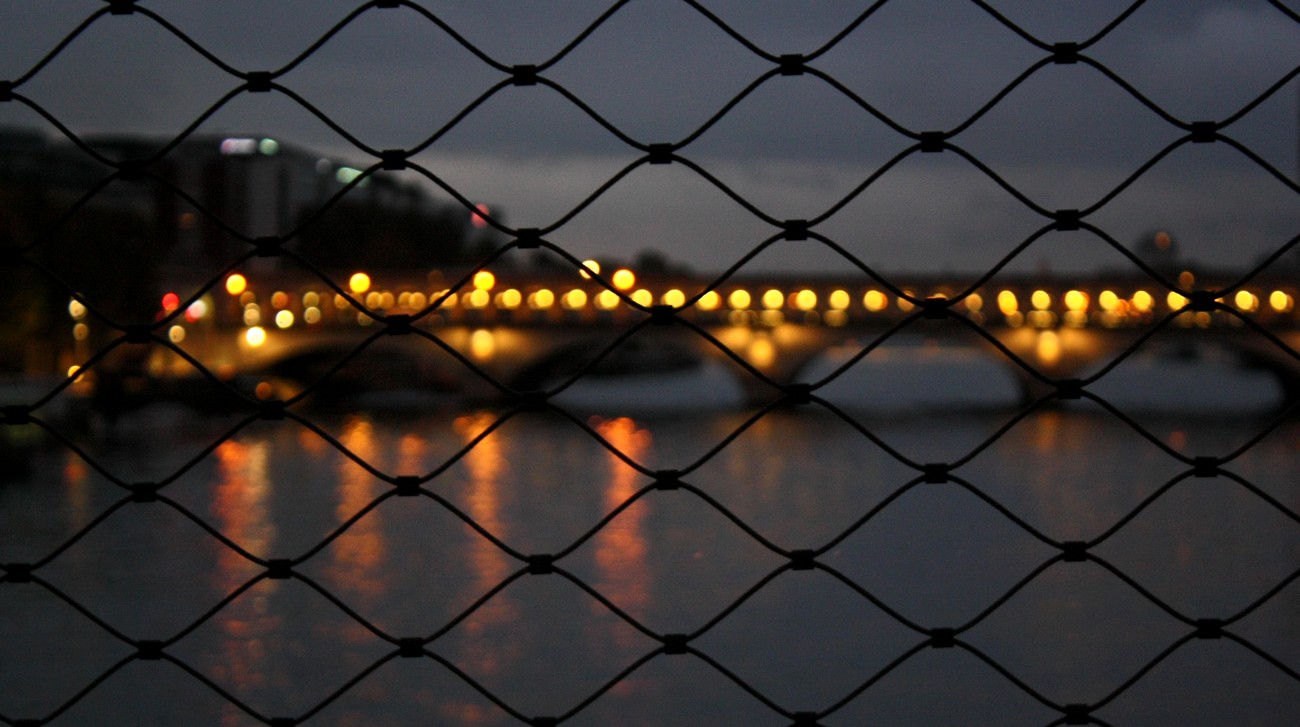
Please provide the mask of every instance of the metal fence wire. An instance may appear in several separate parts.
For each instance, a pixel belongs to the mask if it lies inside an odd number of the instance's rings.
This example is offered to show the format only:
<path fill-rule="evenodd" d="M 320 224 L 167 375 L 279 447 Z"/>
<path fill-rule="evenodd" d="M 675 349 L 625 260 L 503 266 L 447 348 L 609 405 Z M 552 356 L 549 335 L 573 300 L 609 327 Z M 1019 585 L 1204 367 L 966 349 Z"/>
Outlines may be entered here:
<path fill-rule="evenodd" d="M 423 660 L 482 695 L 498 719 L 541 727 L 578 720 L 620 684 L 663 660 L 696 659 L 738 692 L 762 704 L 776 724 L 833 724 L 851 703 L 873 699 L 874 688 L 926 654 L 964 652 L 985 664 L 992 677 L 1044 706 L 1052 724 L 1107 724 L 1107 707 L 1176 656 L 1206 639 L 1216 646 L 1231 642 L 1269 665 L 1282 680 L 1300 682 L 1296 664 L 1274 654 L 1280 645 L 1239 633 L 1238 623 L 1276 600 L 1300 574 L 1293 571 L 1236 613 L 1184 613 L 1095 549 L 1161 498 L 1193 478 L 1210 478 L 1240 489 L 1300 527 L 1300 514 L 1237 472 L 1232 464 L 1296 413 L 1296 399 L 1234 452 L 1188 456 L 1091 389 L 1114 368 L 1137 354 L 1153 336 L 1201 313 L 1234 320 L 1291 364 L 1300 364 L 1300 352 L 1234 303 L 1234 294 L 1277 269 L 1300 242 L 1300 235 L 1272 242 L 1271 252 L 1242 276 L 1213 289 L 1198 289 L 1143 260 L 1092 221 L 1103 207 L 1184 144 L 1218 145 L 1251 160 L 1294 195 L 1299 185 L 1233 136 L 1233 129 L 1300 75 L 1297 66 L 1236 112 L 1220 119 L 1180 119 L 1088 52 L 1145 5 L 1137 0 L 1090 38 L 1039 38 L 981 0 L 968 1 L 1039 57 L 967 119 L 949 130 L 907 128 L 818 66 L 818 59 L 900 0 L 872 2 L 824 45 L 799 54 L 772 54 L 696 0 L 680 0 L 700 24 L 712 24 L 765 68 L 701 127 L 679 141 L 635 138 L 598 113 L 599 103 L 576 95 L 549 75 L 631 3 L 614 2 L 553 56 L 525 64 L 503 64 L 452 26 L 432 3 L 409 0 L 370 0 L 343 14 L 332 28 L 280 69 L 235 68 L 169 20 L 167 5 L 107 0 L 25 73 L 0 81 L 0 104 L 27 106 L 102 169 L 101 181 L 43 226 L 35 239 L 0 250 L 3 268 L 49 280 L 113 333 L 67 379 L 27 401 L 3 406 L 4 427 L 36 427 L 120 490 L 120 497 L 77 533 L 39 558 L 0 565 L 0 599 L 15 602 L 34 591 L 72 607 L 87 625 L 121 642 L 130 653 L 90 680 L 52 686 L 64 701 L 45 714 L 0 713 L 0 722 L 17 727 L 57 723 L 92 692 L 114 689 L 114 675 L 138 661 L 168 663 L 253 719 L 277 727 L 312 722 L 389 661 Z M 736 279 L 760 251 L 791 241 L 832 251 L 869 283 L 914 306 L 900 321 L 861 346 L 858 361 L 901 332 L 937 325 L 959 326 L 985 341 L 1040 387 L 1038 394 L 983 443 L 951 462 L 917 462 L 886 444 L 867 424 L 818 394 L 835 376 L 814 383 L 776 380 L 724 344 L 691 316 L 692 307 Z M 421 175 L 473 213 L 475 203 L 413 157 L 431 149 L 496 95 L 513 86 L 545 87 L 590 118 L 627 149 L 630 162 L 567 213 L 545 227 L 517 229 L 488 213 L 486 221 L 501 241 L 414 314 L 394 314 L 373 306 L 296 244 L 304 229 L 373 178 L 398 169 Z M 511 256 L 546 256 L 576 272 L 584 263 L 559 244 L 563 230 L 619 181 L 652 165 L 684 166 L 772 229 L 718 277 L 676 305 L 635 300 L 603 273 L 592 279 L 634 313 L 625 330 L 567 381 L 551 389 L 519 390 L 504 383 L 444 339 L 433 322 L 457 294 L 473 290 L 473 274 Z M 960 291 L 946 297 L 922 297 L 859 258 L 819 227 L 903 160 L 925 153 L 961 157 L 1041 218 L 1041 226 Z M 872 529 L 874 519 L 911 490 L 927 487 L 959 488 L 980 498 L 1012 525 L 1052 549 L 1051 554 L 966 623 L 919 623 L 822 559 L 849 536 Z M 805 219 L 774 219 L 692 159 L 692 144 L 746 97 L 780 76 L 828 88 L 897 134 L 902 150 L 823 214 Z M 1158 290 L 1183 295 L 1183 306 L 1153 317 L 1133 343 L 1088 378 L 1056 378 L 1011 349 L 967 314 L 962 303 L 1052 232 L 1087 231 L 1099 248 L 1113 250 Z M 1046 209 L 963 147 L 963 136 L 982 125 L 1015 88 L 1060 65 L 1099 74 L 1174 130 L 1176 138 L 1090 207 Z M 1161 449 L 1178 471 L 1129 512 L 1089 540 L 1061 541 L 1039 530 L 963 475 L 963 468 L 1027 418 L 1063 400 L 1088 399 L 1142 439 Z M 767 397 L 741 425 L 697 459 L 667 470 L 648 467 L 551 399 L 644 331 L 658 325 L 688 330 L 743 368 Z M 863 442 L 913 473 L 831 539 L 782 548 L 710 495 L 703 468 L 754 423 L 789 407 L 819 407 L 861 433 Z M 157 169 L 169 156 L 222 108 L 244 97 L 292 102 L 321 120 L 371 162 L 300 226 L 268 236 L 237 229 Z M 695 630 L 659 633 L 565 566 L 567 558 L 637 503 L 670 492 L 693 494 L 695 506 L 718 513 L 781 562 Z M 459 44 L 499 77 L 449 122 L 412 148 L 373 149 L 296 92 L 288 73 L 328 47 L 340 32 L 373 13 L 400 13 Z M 266 257 L 310 275 L 374 322 L 369 333 L 313 385 L 290 398 L 263 398 L 234 386 L 167 334 L 191 304 L 217 289 L 232 272 Z M 566 580 L 647 640 L 645 654 L 582 699 L 553 714 L 527 714 L 440 652 L 440 641 L 506 589 L 541 578 Z M 708 651 L 701 638 L 791 571 L 812 571 L 836 579 L 914 635 L 914 642 L 837 699 L 811 708 L 770 697 Z M 1098 699 L 1057 700 L 1003 664 L 967 635 L 1037 580 L 1084 563 L 1098 566 L 1165 614 L 1179 630 L 1170 643 Z M 161 147 L 122 161 L 108 158 L 66 125 L 29 90 L 83 35 L 106 28 L 110 15 L 161 28 L 228 77 L 231 89 Z M 427 341 L 429 355 L 455 360 L 507 401 L 469 443 L 427 474 L 383 472 L 316 422 L 302 404 L 349 360 L 392 335 Z M 550 553 L 522 552 L 441 492 L 442 476 L 510 420 L 537 416 L 565 417 L 637 474 L 639 486 L 567 546 Z M 365 469 L 381 489 L 323 540 L 297 554 L 256 552 L 168 494 L 174 485 L 243 431 L 258 426 L 301 427 Z M 110 311 L 111 295 L 99 300 L 77 291 L 57 265 L 40 261 L 43 246 L 116 182 L 150 183 L 193 206 L 202 217 L 242 241 L 244 248 L 157 320 L 121 320 Z M 435 503 L 515 565 L 461 613 L 420 633 L 388 633 L 309 575 L 305 568 L 331 544 L 366 523 L 379 506 Z M 373 662 L 299 714 L 265 714 L 184 658 L 186 638 L 247 592 L 267 580 L 290 581 L 319 593 L 384 649 Z M 163 348 L 184 359 L 242 409 L 242 419 L 198 454 L 152 482 L 124 478 L 47 413 L 72 394 L 78 378 L 103 368 L 111 357 L 138 347 Z M 134 633 L 75 599 L 55 571 L 97 528 L 151 508 L 169 508 L 197 525 L 255 572 L 191 624 L 171 633 Z M 0 676 L 24 670 L 24 655 L 0 643 Z M 1300 14 L 1279 0 L 1267 3 L 1279 24 L 1300 24 Z M 459 83 L 430 68 L 429 83 Z M 924 692 L 942 700 L 945 685 L 925 685 Z"/>

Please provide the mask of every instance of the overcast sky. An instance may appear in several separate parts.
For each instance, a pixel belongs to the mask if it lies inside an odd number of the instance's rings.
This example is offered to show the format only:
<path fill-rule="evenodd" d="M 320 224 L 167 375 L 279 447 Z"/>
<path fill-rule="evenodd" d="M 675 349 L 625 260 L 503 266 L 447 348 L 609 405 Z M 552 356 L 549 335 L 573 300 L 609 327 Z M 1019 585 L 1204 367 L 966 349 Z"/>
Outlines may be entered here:
<path fill-rule="evenodd" d="M 1047 209 L 1088 208 L 1182 133 L 1097 70 L 1080 64 L 1047 65 L 952 140 Z M 566 88 L 627 135 L 646 143 L 682 141 L 772 66 L 681 0 L 632 0 L 542 75 Z M 818 217 L 912 143 L 819 78 L 773 77 L 680 152 L 778 219 Z M 955 129 L 1045 54 L 968 0 L 891 0 L 809 66 L 831 75 L 899 125 L 917 131 Z M 406 8 L 370 11 L 277 82 L 297 92 L 358 138 L 376 148 L 410 147 L 422 142 L 504 77 L 435 25 Z M 1179 120 L 1227 119 L 1300 66 L 1300 23 L 1265 0 L 1149 0 L 1087 52 Z M 468 197 L 493 203 L 516 226 L 547 227 L 639 155 L 554 89 L 541 85 L 502 89 L 416 159 Z M 949 152 L 908 157 L 817 228 L 867 262 L 891 270 L 972 271 L 986 268 L 1045 222 L 968 161 Z M 103 17 L 35 78 L 18 89 L 78 133 L 107 131 L 175 135 L 238 82 L 144 16 Z M 1192 259 L 1211 264 L 1246 263 L 1300 235 L 1300 195 L 1223 143 L 1180 147 L 1090 219 L 1127 244 L 1145 231 L 1167 227 Z M 719 270 L 775 232 L 684 165 L 640 167 L 549 238 L 579 255 L 626 256 L 654 247 L 700 270 Z M 278 70 L 361 3 L 341 0 L 145 0 L 150 7 L 231 66 L 246 70 Z M 506 65 L 545 63 L 601 15 L 611 2 L 425 2 L 424 6 L 484 53 Z M 704 0 L 704 5 L 759 47 L 773 54 L 812 53 L 853 23 L 870 3 Z M 201 133 L 258 133 L 363 163 L 366 156 L 296 103 L 274 92 L 236 97 L 203 125 Z M 0 4 L 0 80 L 18 78 L 103 3 L 98 0 L 6 0 Z M 1300 159 L 1300 82 L 1293 80 L 1224 131 L 1295 180 Z M 1130 0 L 988 0 L 989 5 L 1045 42 L 1088 40 L 1127 8 Z M 1125 263 L 1089 233 L 1055 233 L 1034 244 L 1018 266 L 1064 270 Z M 800 268 L 848 272 L 848 264 L 812 243 L 784 242 L 755 260 L 753 270 Z M 0 104 L 0 125 L 55 129 L 24 105 Z M 1294 17 L 1300 1 L 1282 3 Z"/>

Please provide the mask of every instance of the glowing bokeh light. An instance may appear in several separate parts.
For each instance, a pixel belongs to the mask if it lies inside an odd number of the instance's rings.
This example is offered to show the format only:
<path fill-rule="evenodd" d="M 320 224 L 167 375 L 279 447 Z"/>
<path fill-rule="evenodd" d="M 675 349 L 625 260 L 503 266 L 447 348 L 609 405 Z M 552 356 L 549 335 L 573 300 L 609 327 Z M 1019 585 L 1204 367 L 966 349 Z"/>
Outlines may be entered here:
<path fill-rule="evenodd" d="M 349 279 L 349 289 L 353 294 L 358 295 L 365 293 L 371 288 L 371 279 L 369 275 L 363 272 L 355 272 Z"/>
<path fill-rule="evenodd" d="M 1138 290 L 1132 296 L 1131 301 L 1134 307 L 1140 312 L 1144 313 L 1150 311 L 1154 304 L 1154 299 L 1146 290 Z"/>
<path fill-rule="evenodd" d="M 233 295 L 238 295 L 248 288 L 248 278 L 244 277 L 238 273 L 230 273 L 230 277 L 226 277 L 226 293 Z"/>
<path fill-rule="evenodd" d="M 794 297 L 794 306 L 802 311 L 811 311 L 817 306 L 817 296 L 815 292 L 811 290 L 805 289 L 797 292 Z"/>
<path fill-rule="evenodd" d="M 1234 297 L 1234 302 L 1237 308 L 1245 312 L 1255 312 L 1259 306 L 1259 298 L 1252 293 L 1246 290 L 1238 290 Z"/>
<path fill-rule="evenodd" d="M 1004 290 L 999 292 L 997 299 L 998 308 L 1005 316 L 1019 311 L 1019 303 L 1016 294 L 1009 290 Z"/>
<path fill-rule="evenodd" d="M 1070 290 L 1065 295 L 1063 299 L 1066 307 L 1069 311 L 1081 312 L 1087 309 L 1089 302 L 1088 295 L 1078 290 Z"/>
<path fill-rule="evenodd" d="M 625 268 L 617 269 L 612 275 L 611 281 L 615 288 L 621 291 L 626 291 L 632 288 L 636 282 L 636 276 L 632 271 Z"/>
<path fill-rule="evenodd" d="M 618 296 L 615 292 L 608 290 L 603 290 L 595 297 L 595 303 L 596 307 L 602 310 L 611 310 L 617 307 L 620 300 Z"/>
<path fill-rule="evenodd" d="M 563 306 L 568 309 L 573 310 L 577 310 L 582 308 L 586 305 L 588 298 L 587 294 L 584 290 L 575 288 L 568 291 L 563 298 Z"/>
<path fill-rule="evenodd" d="M 528 300 L 529 307 L 536 310 L 546 310 L 553 306 L 555 299 L 554 293 L 548 289 L 543 288 L 529 295 Z"/>
<path fill-rule="evenodd" d="M 876 290 L 870 290 L 863 296 L 863 304 L 866 309 L 871 312 L 879 312 L 885 309 L 888 305 L 888 298 L 883 292 Z"/>
<path fill-rule="evenodd" d="M 1271 308 L 1277 312 L 1288 312 L 1293 309 L 1294 303 L 1290 295 L 1280 290 L 1273 290 L 1269 297 L 1269 303 Z"/>
<path fill-rule="evenodd" d="M 503 291 L 497 295 L 496 300 L 497 307 L 502 309 L 511 310 L 518 308 L 521 304 L 523 300 L 522 294 L 518 289 L 511 288 Z"/>

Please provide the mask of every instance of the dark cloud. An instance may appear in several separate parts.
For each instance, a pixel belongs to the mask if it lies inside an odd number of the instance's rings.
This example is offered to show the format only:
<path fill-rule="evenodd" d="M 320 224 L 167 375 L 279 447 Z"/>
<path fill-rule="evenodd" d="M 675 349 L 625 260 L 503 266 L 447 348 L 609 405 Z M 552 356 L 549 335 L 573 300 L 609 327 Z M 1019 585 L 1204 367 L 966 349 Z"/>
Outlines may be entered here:
<path fill-rule="evenodd" d="M 1045 66 L 971 123 L 966 122 L 1045 53 L 974 3 L 945 0 L 893 0 L 809 63 L 872 105 L 883 121 L 815 75 L 769 78 L 694 140 L 693 134 L 772 66 L 689 4 L 672 0 L 633 0 L 543 73 L 628 137 L 643 143 L 695 140 L 683 152 L 730 186 L 787 216 L 817 216 L 913 142 L 890 123 L 915 131 L 962 131 L 952 140 L 1047 208 L 1088 207 L 1183 133 L 1088 63 Z M 377 148 L 414 146 L 436 132 L 505 77 L 442 29 L 408 9 L 368 11 L 281 80 L 359 140 Z M 1085 52 L 1173 117 L 1186 121 L 1222 121 L 1253 102 L 1300 64 L 1300 26 L 1266 1 L 1150 0 Z M 562 215 L 639 154 L 557 90 L 540 85 L 502 88 L 440 138 L 420 159 L 471 197 L 495 200 L 511 211 L 512 221 L 543 225 Z M 177 133 L 239 82 L 143 17 L 104 17 L 21 90 L 79 133 L 126 131 L 168 136 Z M 970 255 L 972 245 L 1001 250 L 1042 220 L 964 160 L 911 159 L 826 223 L 865 250 L 909 238 L 900 266 L 924 265 L 938 257 L 957 265 L 983 265 L 988 255 Z M 1179 227 L 1206 255 L 1225 230 L 1240 229 L 1245 248 L 1263 252 L 1296 234 L 1294 195 L 1235 151 L 1184 147 L 1115 203 L 1116 237 L 1156 225 Z M 609 244 L 621 251 L 659 245 L 708 266 L 726 263 L 769 226 L 731 221 L 736 204 L 701 181 L 645 171 L 645 181 L 627 182 L 565 233 L 585 253 Z M 309 1 L 144 2 L 212 53 L 240 70 L 270 70 L 287 64 L 359 4 Z M 610 7 L 605 3 L 454 2 L 430 4 L 428 9 L 486 56 L 506 65 L 543 63 L 557 55 Z M 815 53 L 857 20 L 867 3 L 705 2 L 710 11 L 763 51 L 777 55 Z M 0 78 L 17 78 L 101 3 L 91 0 L 43 0 L 0 4 Z M 345 156 L 362 156 L 343 137 L 296 103 L 278 94 L 239 96 L 205 123 L 202 131 L 258 131 Z M 1088 41 L 1129 8 L 1128 0 L 1077 2 L 996 0 L 990 6 L 1043 42 Z M 1294 178 L 1297 160 L 1297 87 L 1293 81 L 1224 131 Z M 0 124 L 50 127 L 30 110 L 10 103 L 0 107 Z M 1132 200 L 1141 188 L 1150 188 L 1151 205 Z M 1211 212 L 1191 200 L 1219 202 Z"/>

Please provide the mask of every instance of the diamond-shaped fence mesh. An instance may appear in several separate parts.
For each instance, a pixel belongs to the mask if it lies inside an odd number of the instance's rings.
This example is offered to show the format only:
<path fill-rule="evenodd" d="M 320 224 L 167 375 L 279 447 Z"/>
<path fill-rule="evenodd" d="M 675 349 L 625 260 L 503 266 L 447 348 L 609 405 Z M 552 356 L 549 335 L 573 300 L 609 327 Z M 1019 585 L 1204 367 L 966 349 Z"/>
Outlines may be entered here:
<path fill-rule="evenodd" d="M 829 40 L 794 53 L 772 53 L 703 2 L 673 3 L 756 69 L 751 78 L 680 139 L 642 138 L 602 114 L 603 100 L 555 79 L 636 2 L 601 8 L 551 55 L 506 63 L 429 1 L 385 0 L 320 9 L 338 22 L 278 68 L 243 68 L 207 48 L 201 32 L 173 24 L 166 5 L 110 0 L 58 34 L 44 58 L 0 81 L 0 105 L 25 107 L 65 140 L 63 191 L 37 207 L 16 145 L 0 161 L 7 306 L 44 290 L 67 309 L 74 335 L 49 341 L 6 314 L 13 348 L 60 374 L 6 390 L 0 520 L 0 722 L 7 724 L 678 724 L 1026 723 L 1031 724 L 1283 723 L 1300 708 L 1296 578 L 1300 575 L 1300 502 L 1294 421 L 1300 372 L 1294 227 L 1245 260 L 1226 242 L 1223 267 L 1198 276 L 1129 249 L 1102 223 L 1105 209 L 1184 147 L 1213 148 L 1247 161 L 1292 201 L 1297 181 L 1234 134 L 1262 107 L 1293 91 L 1296 65 L 1231 114 L 1182 117 L 1090 52 L 1143 10 L 1138 0 L 1088 37 L 1038 37 L 990 2 L 961 3 L 1034 59 L 946 129 L 910 127 L 819 61 L 905 0 L 867 3 Z M 793 82 L 827 90 L 893 136 L 894 155 L 860 171 L 856 187 L 798 218 L 774 217 L 718 176 L 695 150 L 755 95 Z M 965 145 L 998 123 L 1015 90 L 1062 71 L 1098 78 L 1167 127 L 1169 139 L 1103 195 L 1050 207 Z M 453 185 L 437 160 L 445 141 L 515 87 L 541 88 L 597 125 L 627 162 L 548 225 L 518 228 Z M 473 55 L 489 80 L 414 146 L 373 148 L 295 89 L 293 71 L 328 53 L 351 26 L 390 12 Z M 976 275 L 897 275 L 866 259 L 835 218 L 920 156 L 954 158 L 1012 196 L 1036 226 Z M 62 121 L 39 83 L 91 33 L 155 28 L 227 85 L 191 123 L 160 142 L 84 138 Z M 566 232 L 623 183 L 665 165 L 688 173 L 767 230 L 716 275 L 600 269 L 565 249 Z M 1170 341 L 1186 363 L 1207 345 L 1244 356 L 1281 393 L 1267 417 L 1146 419 L 1114 383 Z M 366 165 L 314 162 L 317 206 L 270 229 L 233 213 L 299 183 L 288 170 L 242 189 L 221 170 L 295 152 L 268 137 L 211 138 L 204 125 L 231 105 L 273 100 L 317 117 Z M 392 222 L 375 199 L 401 199 L 400 173 L 444 192 L 477 239 L 435 275 L 406 249 L 385 249 L 406 280 L 356 275 L 344 239 Z M 650 365 L 675 373 L 702 359 L 725 372 L 745 406 L 724 416 L 635 419 L 583 406 L 618 371 Z M 897 410 L 882 420 L 836 395 L 857 370 L 881 378 L 870 395 L 887 402 L 900 375 L 939 389 L 973 347 L 999 365 L 955 384 L 967 393 L 1012 383 L 1018 403 L 989 419 Z M 113 214 L 145 199 L 211 246 L 208 268 L 158 271 L 168 246 Z M 1122 271 L 1073 281 L 1012 271 L 1059 232 L 1122 261 Z M 792 246 L 831 255 L 847 272 L 807 280 L 752 271 L 766 251 Z M 393 381 L 412 419 L 339 418 L 333 405 L 361 412 Z M 915 334 L 966 345 L 907 358 L 891 346 Z M 123 435 L 121 424 L 141 402 L 152 404 L 149 436 Z M 1295 9 L 1278 0 L 1258 4 L 1288 34 L 1300 23 Z M 402 222 L 420 232 L 455 223 L 415 212 Z M 88 255 L 78 240 L 105 240 L 120 256 Z M 169 298 L 133 284 L 169 274 Z M 427 84 L 474 84 L 425 69 Z"/>

